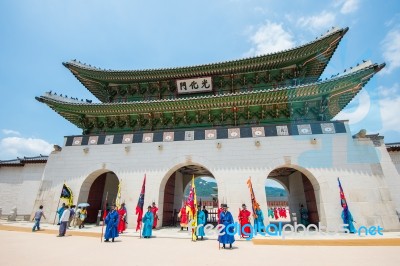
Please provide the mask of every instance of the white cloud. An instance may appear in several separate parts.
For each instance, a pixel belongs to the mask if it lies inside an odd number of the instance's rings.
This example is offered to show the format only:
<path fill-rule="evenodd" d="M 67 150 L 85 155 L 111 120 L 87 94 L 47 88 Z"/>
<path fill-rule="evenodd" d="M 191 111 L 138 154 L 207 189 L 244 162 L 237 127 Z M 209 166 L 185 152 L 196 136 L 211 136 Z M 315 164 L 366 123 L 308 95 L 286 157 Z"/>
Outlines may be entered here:
<path fill-rule="evenodd" d="M 398 83 L 396 83 L 390 88 L 381 87 L 377 90 L 380 92 L 380 98 L 379 103 L 382 122 L 383 128 L 382 132 L 392 131 L 396 131 L 400 132 L 400 115 L 399 117 L 400 109 L 400 87 Z"/>
<path fill-rule="evenodd" d="M 257 29 L 253 36 L 251 36 L 250 40 L 254 46 L 244 56 L 250 56 L 266 54 L 280 51 L 294 47 L 295 43 L 294 43 L 292 34 L 284 30 L 281 24 L 274 23 L 269 21 L 265 22 L 267 23 Z"/>
<path fill-rule="evenodd" d="M 340 12 L 343 14 L 348 14 L 357 11 L 360 5 L 360 1 L 358 0 L 337 0 L 335 4 L 336 7 L 341 6 Z"/>
<path fill-rule="evenodd" d="M 40 154 L 49 155 L 53 148 L 53 145 L 41 139 L 30 138 L 14 137 L 7 137 L 0 140 L 0 159 L 2 160 L 13 159 L 17 157 L 30 156 L 35 156 Z"/>
<path fill-rule="evenodd" d="M 318 31 L 328 29 L 335 25 L 335 14 L 326 11 L 322 11 L 322 13 L 318 15 L 315 16 L 301 17 L 298 19 L 297 24 L 301 27 L 307 28 L 308 29 L 312 31 Z"/>
<path fill-rule="evenodd" d="M 16 135 L 20 136 L 21 135 L 20 132 L 12 130 L 6 129 L 2 129 L 3 134 L 8 135 Z"/>
<path fill-rule="evenodd" d="M 368 115 L 371 105 L 371 99 L 367 91 L 363 90 L 356 96 L 357 97 L 353 100 L 358 101 L 358 104 L 351 108 L 351 107 L 347 108 L 343 110 L 337 115 L 335 117 L 336 120 L 349 120 L 350 125 L 359 123 L 360 122 Z"/>
<path fill-rule="evenodd" d="M 394 70 L 399 67 L 400 67 L 400 28 L 396 28 L 389 31 L 382 42 L 383 57 L 387 65 L 381 72 L 381 74 L 389 74 Z"/>
<path fill-rule="evenodd" d="M 400 133 L 400 116 L 398 115 L 400 112 L 400 84 L 396 83 L 391 87 L 387 88 L 382 86 L 376 89 L 379 94 L 370 95 L 363 89 L 358 96 L 354 100 L 358 101 L 356 104 L 341 111 L 335 118 L 338 120 L 349 120 L 349 125 L 360 125 L 357 127 L 365 128 L 369 131 L 372 127 L 372 132 L 368 131 L 368 133 L 379 133 L 383 135 L 388 132 L 394 131 Z M 374 106 L 378 106 L 378 109 L 370 110 Z"/>

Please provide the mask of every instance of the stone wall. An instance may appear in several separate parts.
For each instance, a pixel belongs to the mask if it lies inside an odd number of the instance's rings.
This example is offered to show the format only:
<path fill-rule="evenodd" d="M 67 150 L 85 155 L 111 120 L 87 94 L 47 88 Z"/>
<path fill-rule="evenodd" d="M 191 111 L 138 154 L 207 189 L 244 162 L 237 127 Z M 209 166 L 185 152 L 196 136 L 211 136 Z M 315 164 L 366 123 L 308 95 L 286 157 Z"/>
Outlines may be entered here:
<path fill-rule="evenodd" d="M 39 164 L 27 164 L 19 166 L 2 166 L 0 169 L 0 207 L 3 215 L 8 215 L 12 209 L 12 208 L 17 207 L 17 214 L 22 215 L 32 214 L 36 200 L 37 198 L 45 166 L 44 162 Z"/>
<path fill-rule="evenodd" d="M 162 222 L 164 189 L 168 178 L 178 169 L 187 165 L 199 165 L 210 171 L 218 183 L 218 195 L 220 203 L 224 201 L 228 204 L 234 217 L 238 217 L 238 210 L 243 202 L 251 207 L 249 190 L 246 184 L 247 179 L 251 176 L 255 194 L 262 207 L 265 218 L 267 213 L 264 185 L 269 173 L 278 167 L 291 167 L 302 172 L 313 185 L 321 224 L 335 228 L 341 223 L 341 209 L 337 178 L 340 177 L 351 211 L 358 225 L 380 225 L 389 230 L 400 228 L 392 195 L 382 169 L 380 152 L 369 139 L 353 139 L 348 133 L 230 139 L 223 139 L 150 143 L 74 146 L 65 146 L 62 151 L 54 153 L 50 156 L 45 171 L 44 180 L 37 204 L 44 204 L 46 215 L 52 216 L 57 206 L 59 192 L 65 180 L 78 199 L 85 201 L 84 193 L 96 177 L 103 173 L 113 171 L 122 182 L 121 190 L 122 200 L 127 204 L 129 227 L 136 227 L 135 209 L 145 173 L 147 175 L 145 207 L 155 200 L 159 208 L 159 217 Z M 292 201 L 295 205 L 304 200 L 300 192 Z M 182 203 L 175 202 L 175 209 Z M 183 189 L 176 185 L 176 191 Z"/>

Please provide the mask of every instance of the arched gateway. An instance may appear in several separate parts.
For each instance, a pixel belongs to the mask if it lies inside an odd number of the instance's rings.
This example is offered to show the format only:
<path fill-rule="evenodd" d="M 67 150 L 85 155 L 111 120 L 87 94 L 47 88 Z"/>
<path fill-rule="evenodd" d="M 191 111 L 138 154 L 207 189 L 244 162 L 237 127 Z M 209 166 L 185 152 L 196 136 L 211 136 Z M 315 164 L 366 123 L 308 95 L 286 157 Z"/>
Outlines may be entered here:
<path fill-rule="evenodd" d="M 214 177 L 212 173 L 203 166 L 190 164 L 181 167 L 174 171 L 172 174 L 168 173 L 161 184 L 160 191 L 160 199 L 162 199 L 162 226 L 175 226 L 177 221 L 177 215 L 183 204 L 185 200 L 184 194 L 185 188 L 191 182 L 193 175 L 196 179 L 196 177 L 200 177 L 204 176 L 209 177 Z M 203 197 L 203 202 L 209 202 L 207 203 L 210 207 L 214 207 L 212 199 L 205 201 Z M 200 197 L 197 197 L 198 203 L 200 202 Z M 216 198 L 217 198 L 217 195 L 212 195 Z M 196 188 L 198 190 L 200 189 Z"/>
<path fill-rule="evenodd" d="M 82 185 L 79 193 L 78 202 L 79 203 L 87 202 L 90 205 L 87 209 L 88 216 L 87 217 L 86 222 L 90 223 L 94 223 L 97 219 L 98 211 L 102 209 L 105 203 L 107 205 L 115 203 L 116 198 L 118 190 L 119 180 L 115 173 L 111 171 L 105 170 L 99 170 L 90 174 L 85 180 Z M 107 203 L 105 201 L 107 195 Z"/>
<path fill-rule="evenodd" d="M 300 209 L 302 204 L 308 211 L 309 223 L 318 225 L 319 221 L 320 221 L 318 212 L 318 208 L 319 202 L 317 202 L 315 192 L 320 190 L 316 179 L 309 173 L 305 174 L 300 168 L 300 170 L 290 167 L 280 167 L 273 170 L 269 173 L 267 178 L 275 180 L 281 184 L 285 188 L 288 193 L 288 206 L 287 206 L 293 219 L 293 213 L 296 213 L 297 221 L 299 224 L 300 220 Z M 270 203 L 268 203 L 268 207 L 272 207 Z M 313 182 L 310 181 L 310 177 Z"/>

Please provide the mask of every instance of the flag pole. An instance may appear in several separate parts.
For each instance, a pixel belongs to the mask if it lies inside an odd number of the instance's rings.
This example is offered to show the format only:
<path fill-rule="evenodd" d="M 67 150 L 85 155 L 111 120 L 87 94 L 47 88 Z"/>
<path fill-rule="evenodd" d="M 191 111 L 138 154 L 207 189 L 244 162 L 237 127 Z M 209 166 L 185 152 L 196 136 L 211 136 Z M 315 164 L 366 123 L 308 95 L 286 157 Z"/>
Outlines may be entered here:
<path fill-rule="evenodd" d="M 101 238 L 101 242 L 102 242 L 104 230 L 105 218 L 103 213 L 103 222 L 102 227 Z M 108 190 L 106 193 L 106 197 L 104 205 L 104 212 L 106 212 L 106 208 L 105 207 L 107 202 L 108 196 Z"/>
<path fill-rule="evenodd" d="M 61 197 L 60 197 L 57 205 L 56 212 L 53 223 L 54 226 L 56 218 L 56 217 L 58 213 L 59 204 L 60 204 Z"/>
<path fill-rule="evenodd" d="M 140 231 L 139 229 L 140 234 L 140 238 L 142 238 L 142 227 L 141 229 L 142 226 L 140 224 Z M 142 221 L 139 222 L 142 223 Z"/>
<path fill-rule="evenodd" d="M 60 195 L 56 210 L 56 213 L 54 218 L 53 225 L 55 224 L 56 217 L 58 213 L 58 210 L 61 199 L 61 195 Z M 62 192 L 65 184 L 65 180 L 64 180 L 62 188 Z"/>

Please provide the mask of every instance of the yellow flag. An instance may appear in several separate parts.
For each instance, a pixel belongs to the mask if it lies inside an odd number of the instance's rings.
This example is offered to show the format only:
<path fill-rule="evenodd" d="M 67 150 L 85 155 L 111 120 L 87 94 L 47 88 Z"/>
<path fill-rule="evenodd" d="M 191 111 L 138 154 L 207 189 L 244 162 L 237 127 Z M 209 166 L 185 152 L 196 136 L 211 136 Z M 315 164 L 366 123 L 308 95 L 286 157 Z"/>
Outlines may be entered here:
<path fill-rule="evenodd" d="M 115 204 L 118 209 L 120 209 L 121 205 L 121 184 L 122 180 L 121 180 L 118 185 L 118 190 Z"/>
<path fill-rule="evenodd" d="M 191 225 L 193 229 L 192 230 L 192 240 L 196 240 L 196 236 L 197 218 L 197 202 L 195 185 L 194 180 L 194 176 L 193 174 L 191 187 L 188 198 L 186 202 L 186 212 L 190 213 L 189 214 L 189 221 L 192 221 Z"/>

